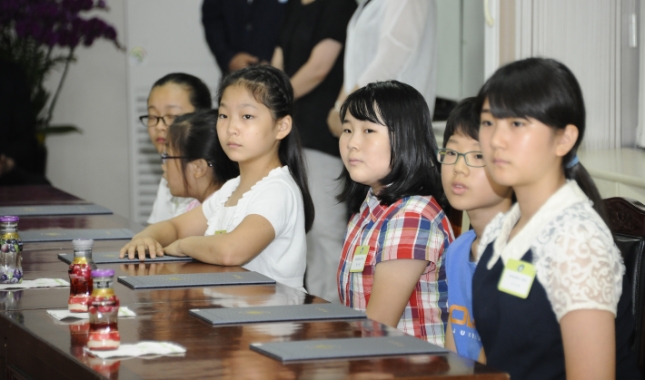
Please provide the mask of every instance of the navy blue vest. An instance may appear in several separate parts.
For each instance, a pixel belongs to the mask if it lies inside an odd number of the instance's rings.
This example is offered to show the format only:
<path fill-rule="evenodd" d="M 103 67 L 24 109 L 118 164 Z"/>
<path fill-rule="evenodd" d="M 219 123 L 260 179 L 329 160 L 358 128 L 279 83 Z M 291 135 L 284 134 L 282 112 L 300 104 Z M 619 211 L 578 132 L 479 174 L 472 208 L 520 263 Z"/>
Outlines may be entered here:
<path fill-rule="evenodd" d="M 508 372 L 512 379 L 532 379 L 541 380 L 566 378 L 563 344 L 559 324 L 543 287 L 536 277 L 527 299 L 521 299 L 498 290 L 497 286 L 503 270 L 503 262 L 500 258 L 490 271 L 486 267 L 493 251 L 493 242 L 487 246 L 481 257 L 473 278 L 473 313 L 487 359 L 487 365 Z M 623 280 L 623 291 L 617 308 L 616 329 L 617 379 L 641 379 L 637 368 L 635 354 L 630 348 L 633 332 L 633 317 L 631 311 L 630 287 L 626 275 Z M 521 260 L 532 263 L 532 253 L 530 249 Z"/>

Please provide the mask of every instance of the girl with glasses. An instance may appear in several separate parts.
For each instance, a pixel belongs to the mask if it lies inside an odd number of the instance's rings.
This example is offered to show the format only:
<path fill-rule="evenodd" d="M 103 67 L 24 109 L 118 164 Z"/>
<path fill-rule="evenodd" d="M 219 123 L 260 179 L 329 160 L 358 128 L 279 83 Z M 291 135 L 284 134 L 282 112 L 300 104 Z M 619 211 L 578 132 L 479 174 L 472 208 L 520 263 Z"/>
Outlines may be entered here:
<path fill-rule="evenodd" d="M 240 266 L 263 274 L 291 287 L 303 290 L 303 280 L 306 263 L 306 249 L 305 234 L 312 226 L 314 215 L 313 203 L 309 194 L 302 151 L 296 129 L 292 127 L 293 91 L 288 77 L 276 68 L 263 65 L 249 67 L 227 75 L 220 86 L 217 130 L 221 148 L 231 161 L 238 163 L 240 175 L 226 182 L 216 193 L 195 209 L 167 221 L 150 226 L 140 233 L 121 249 L 120 255 L 134 259 L 136 255 L 143 260 L 147 251 L 151 257 L 167 254 L 178 256 L 190 256 L 207 263 L 231 266 Z"/>
<path fill-rule="evenodd" d="M 337 275 L 341 303 L 358 310 L 364 310 L 370 318 L 440 346 L 444 345 L 445 324 L 447 320 L 445 271 L 442 264 L 444 251 L 453 239 L 451 226 L 439 202 L 444 198 L 435 152 L 437 148 L 432 129 L 429 109 L 422 95 L 411 86 L 397 81 L 372 83 L 352 93 L 342 105 L 340 112 L 343 129 L 339 143 L 344 169 L 341 176 L 345 181 L 343 191 L 337 199 L 346 202 L 353 214 L 349 222 Z"/>
<path fill-rule="evenodd" d="M 166 181 L 171 194 L 176 197 L 194 198 L 185 211 L 191 210 L 196 207 L 222 186 L 226 181 L 239 175 L 237 164 L 229 160 L 220 147 L 216 127 L 218 116 L 217 110 L 209 110 L 186 114 L 176 118 L 169 128 L 167 137 L 166 152 L 161 154 L 162 160 L 163 177 Z"/>
<path fill-rule="evenodd" d="M 500 214 L 488 224 L 478 245 L 480 256 L 473 278 L 473 312 L 488 364 L 510 373 L 512 379 L 590 379 L 639 378 L 634 353 L 629 349 L 633 326 L 630 301 L 630 287 L 625 283 L 623 259 L 604 220 L 603 202 L 594 183 L 576 155 L 585 131 L 585 108 L 581 89 L 573 73 L 563 64 L 552 59 L 530 58 L 505 65 L 489 78 L 478 94 L 476 108 L 481 118 L 479 136 L 488 174 L 497 184 L 513 187 L 517 201 L 506 214 Z"/>
<path fill-rule="evenodd" d="M 157 150 L 160 154 L 165 152 L 167 140 L 168 129 L 177 116 L 198 110 L 208 110 L 212 108 L 212 98 L 207 86 L 197 77 L 182 73 L 171 73 L 161 78 L 154 83 L 147 101 L 147 114 L 140 117 L 140 121 L 147 130 L 151 140 Z M 167 182 L 163 177 L 160 182 L 151 214 L 147 222 L 151 224 L 172 218 L 185 212 L 188 206 L 193 200 L 192 198 L 173 196 L 169 190 Z"/>

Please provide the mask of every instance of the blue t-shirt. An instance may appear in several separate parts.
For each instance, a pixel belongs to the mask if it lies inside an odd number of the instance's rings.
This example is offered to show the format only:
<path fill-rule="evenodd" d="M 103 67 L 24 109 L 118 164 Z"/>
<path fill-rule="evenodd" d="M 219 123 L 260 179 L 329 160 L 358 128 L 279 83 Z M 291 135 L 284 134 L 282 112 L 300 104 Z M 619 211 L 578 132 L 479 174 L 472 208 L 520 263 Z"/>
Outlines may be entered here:
<path fill-rule="evenodd" d="M 477 263 L 470 261 L 471 246 L 476 237 L 474 230 L 469 230 L 454 241 L 447 250 L 445 256 L 446 275 L 448 283 L 448 295 L 449 317 L 451 322 L 453 335 L 458 354 L 462 356 L 477 360 L 482 346 L 481 340 L 475 328 L 472 304 L 472 280 Z"/>

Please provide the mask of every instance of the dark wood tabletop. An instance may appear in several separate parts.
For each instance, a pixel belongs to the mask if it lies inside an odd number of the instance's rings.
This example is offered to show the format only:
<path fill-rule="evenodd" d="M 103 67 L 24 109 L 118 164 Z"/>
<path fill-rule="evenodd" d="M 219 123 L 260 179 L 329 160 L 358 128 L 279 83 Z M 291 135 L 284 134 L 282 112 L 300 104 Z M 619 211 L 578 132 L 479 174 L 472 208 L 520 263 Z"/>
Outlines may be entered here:
<path fill-rule="evenodd" d="M 185 355 L 141 358 L 103 359 L 88 356 L 83 349 L 87 339 L 87 321 L 58 321 L 46 313 L 51 309 L 66 309 L 70 288 L 33 289 L 0 291 L 0 337 L 4 343 L 0 350 L 0 378 L 25 379 L 55 378 L 82 379 L 110 378 L 118 379 L 377 379 L 508 379 L 508 375 L 454 354 L 402 356 L 347 360 L 310 361 L 285 364 L 250 350 L 250 343 L 293 341 L 319 339 L 403 335 L 400 331 L 370 320 L 309 322 L 267 323 L 214 327 L 190 315 L 188 310 L 196 308 L 226 308 L 323 303 L 327 301 L 281 284 L 267 285 L 186 288 L 179 289 L 132 290 L 115 281 L 114 289 L 121 302 L 136 313 L 135 317 L 118 319 L 122 344 L 134 343 L 146 340 L 174 342 L 187 348 Z M 71 242 L 51 242 L 47 243 L 24 243 L 23 266 L 25 279 L 48 278 L 68 278 L 68 265 L 58 259 L 58 253 L 72 253 Z M 135 261 L 124 264 L 98 264 L 99 268 L 115 269 L 115 276 L 138 276 L 185 273 L 212 273 L 228 271 L 245 271 L 240 267 L 222 267 L 196 262 L 175 262 L 153 263 Z M 134 228 L 138 231 L 142 227 L 116 215 L 35 217 L 20 225 L 20 230 L 48 228 Z M 117 251 L 126 241 L 95 241 L 94 252 Z M 39 194 L 53 194 L 65 201 L 63 194 L 52 189 L 39 190 Z M 0 187 L 0 197 L 12 192 Z M 11 195 L 20 203 L 20 196 Z"/>

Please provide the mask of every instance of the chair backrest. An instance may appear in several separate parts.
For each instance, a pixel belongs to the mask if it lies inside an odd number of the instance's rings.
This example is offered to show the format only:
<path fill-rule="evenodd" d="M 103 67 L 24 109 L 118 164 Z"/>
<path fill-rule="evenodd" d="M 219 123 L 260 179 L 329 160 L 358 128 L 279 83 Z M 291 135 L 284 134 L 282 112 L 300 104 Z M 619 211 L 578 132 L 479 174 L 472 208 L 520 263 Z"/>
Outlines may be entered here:
<path fill-rule="evenodd" d="M 644 313 L 645 299 L 645 205 L 633 199 L 616 197 L 603 200 L 607 213 L 609 226 L 614 236 L 616 244 L 623 254 L 626 272 L 632 285 L 632 308 L 635 325 L 635 334 L 634 349 L 638 356 L 639 366 L 641 373 L 645 373 L 645 317 Z"/>

